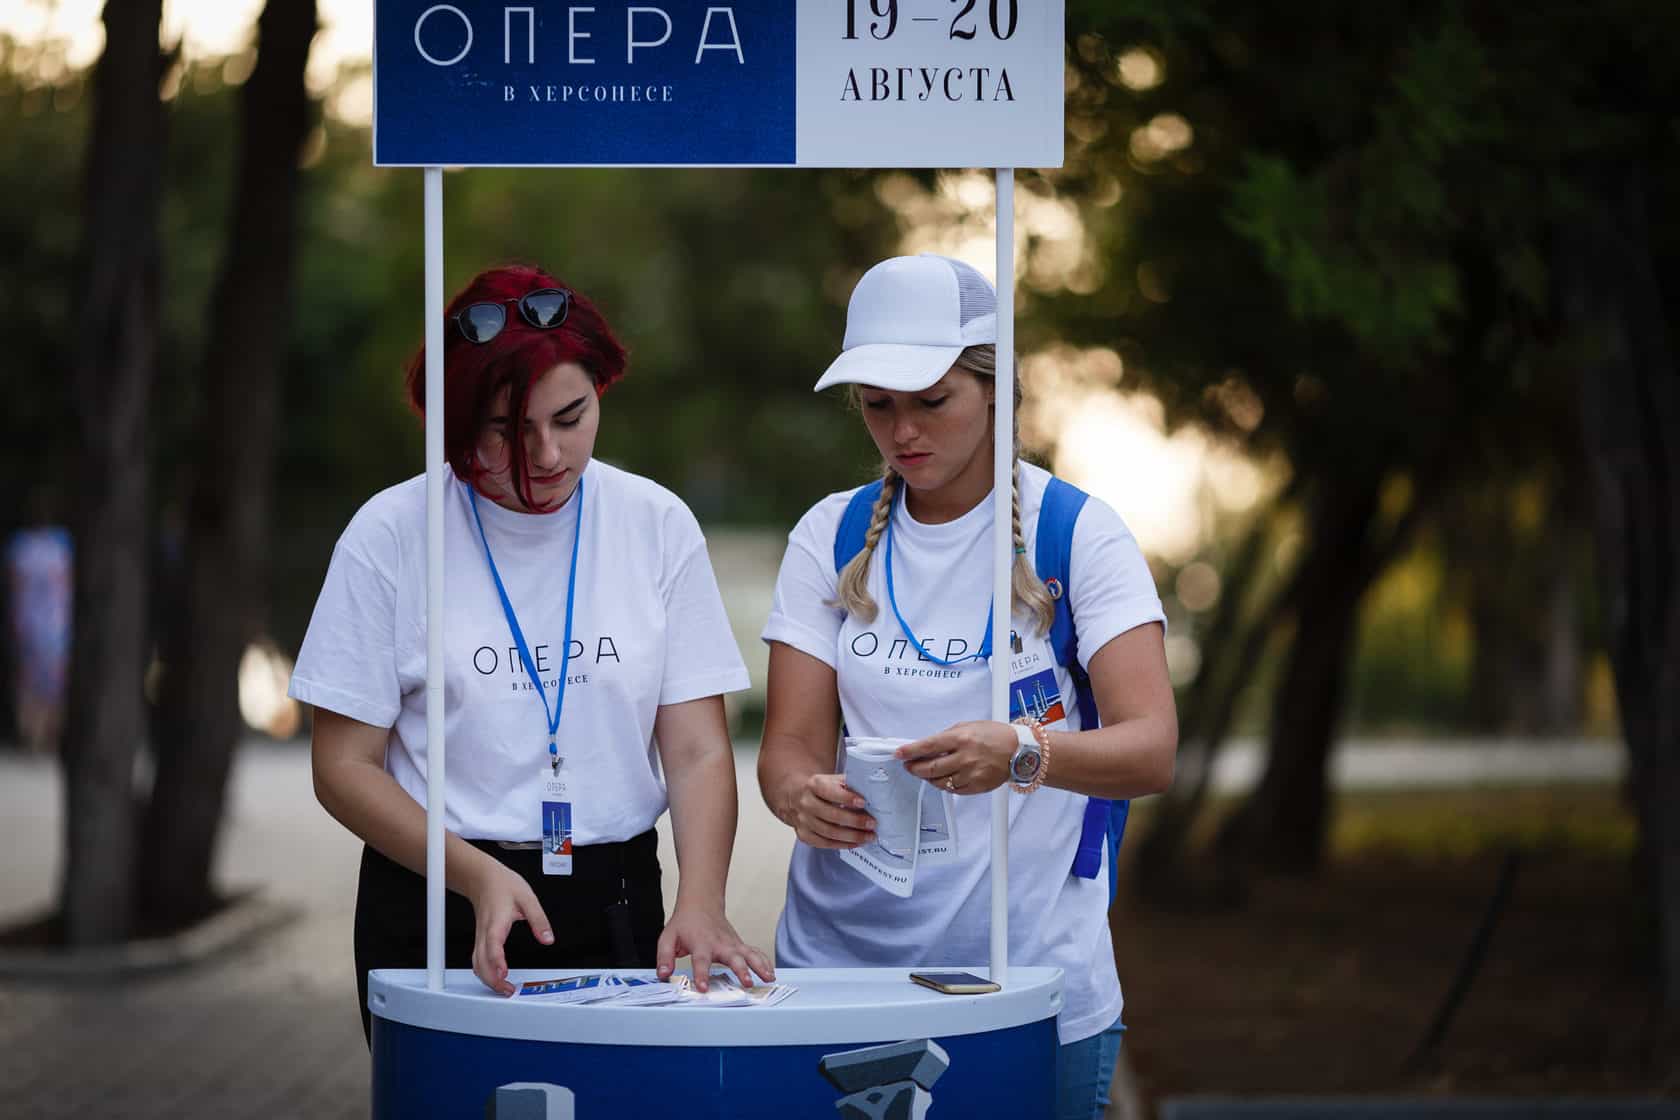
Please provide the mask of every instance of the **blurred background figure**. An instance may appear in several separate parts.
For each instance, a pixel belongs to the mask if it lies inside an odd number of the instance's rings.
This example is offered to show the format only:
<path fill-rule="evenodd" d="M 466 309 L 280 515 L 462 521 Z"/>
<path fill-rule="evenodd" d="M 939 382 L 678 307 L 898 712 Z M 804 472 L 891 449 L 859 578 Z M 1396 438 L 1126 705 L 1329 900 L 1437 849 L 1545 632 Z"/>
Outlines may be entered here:
<path fill-rule="evenodd" d="M 12 645 L 13 693 L 19 741 L 33 754 L 56 751 L 62 729 L 71 640 L 73 579 L 73 547 L 69 530 L 43 516 L 34 525 L 13 531 L 6 546 Z"/>

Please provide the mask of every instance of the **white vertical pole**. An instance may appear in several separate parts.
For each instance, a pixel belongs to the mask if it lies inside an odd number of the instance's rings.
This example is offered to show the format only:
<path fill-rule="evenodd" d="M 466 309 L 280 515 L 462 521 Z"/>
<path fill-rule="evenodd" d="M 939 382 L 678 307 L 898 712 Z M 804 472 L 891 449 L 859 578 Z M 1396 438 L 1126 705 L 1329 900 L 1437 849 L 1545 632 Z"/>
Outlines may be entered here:
<path fill-rule="evenodd" d="M 1011 577 L 1013 562 L 1012 501 L 1014 458 L 1014 348 L 1013 168 L 998 168 L 996 174 L 996 244 L 998 307 L 998 340 L 996 346 L 994 461 L 994 568 L 991 679 L 991 717 L 1007 723 L 1010 652 L 1009 637 L 1012 618 Z M 990 978 L 1000 984 L 1008 984 L 1008 787 L 1002 786 L 992 792 L 991 869 Z"/>
<path fill-rule="evenodd" d="M 443 628 L 444 608 L 444 514 L 443 271 L 443 204 L 441 167 L 424 168 L 425 334 L 426 384 L 424 425 L 427 480 L 427 787 L 428 791 L 426 865 L 427 988 L 438 992 L 443 989 L 445 948 L 444 917 L 445 898 L 444 835 L 445 799 L 445 705 Z"/>

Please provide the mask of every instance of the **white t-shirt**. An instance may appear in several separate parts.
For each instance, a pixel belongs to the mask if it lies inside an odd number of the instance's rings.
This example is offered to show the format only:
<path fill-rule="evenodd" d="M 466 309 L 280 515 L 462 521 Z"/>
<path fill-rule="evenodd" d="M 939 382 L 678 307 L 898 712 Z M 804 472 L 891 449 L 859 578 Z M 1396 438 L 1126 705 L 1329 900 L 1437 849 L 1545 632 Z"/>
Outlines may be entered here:
<path fill-rule="evenodd" d="M 962 721 L 988 718 L 991 676 L 987 662 L 968 660 L 948 668 L 921 658 L 902 633 L 886 594 L 884 536 L 871 558 L 868 585 L 879 611 L 871 624 L 826 605 L 836 597 L 833 542 L 852 492 L 830 495 L 807 513 L 790 534 L 763 640 L 784 642 L 835 667 L 845 731 L 854 736 L 921 738 Z M 890 897 L 828 851 L 796 843 L 777 938 L 777 963 L 786 966 L 972 966 L 990 959 L 990 797 L 946 795 L 956 814 L 960 858 L 949 864 L 918 867 L 914 894 L 905 900 Z M 1107 869 L 1091 880 L 1070 875 L 1088 797 L 1045 786 L 1027 796 L 1009 795 L 1009 960 L 1024 965 L 1061 967 L 1066 979 L 1058 1032 L 1063 1045 L 1093 1036 L 1118 1018 L 1122 1004 L 1107 921 Z M 992 588 L 992 502 L 990 496 L 962 517 L 940 525 L 915 522 L 900 499 L 895 505 L 893 574 L 899 610 L 925 650 L 946 660 L 980 649 Z M 1165 616 L 1148 568 L 1132 534 L 1110 506 L 1088 499 L 1076 523 L 1068 576 L 1082 666 L 1112 637 Z M 1047 639 L 1016 615 L 1022 650 L 1011 654 L 1011 694 L 1056 729 L 1079 730 L 1070 674 L 1056 664 Z M 1018 487 L 1027 555 L 1034 556 L 1038 512 L 1049 474 L 1023 463 Z"/>
<path fill-rule="evenodd" d="M 647 479 L 592 459 L 582 475 L 583 510 L 570 660 L 557 739 L 573 804 L 573 838 L 577 845 L 625 840 L 651 828 L 668 803 L 652 736 L 658 707 L 747 688 L 748 677 L 727 621 L 699 525 L 680 498 Z M 426 637 L 425 476 L 419 476 L 379 493 L 360 509 L 338 542 L 291 680 L 290 696 L 372 725 L 392 727 L 384 766 L 421 805 L 426 803 Z M 466 838 L 529 841 L 541 837 L 542 778 L 549 773 L 548 717 L 517 651 L 469 504 L 469 487 L 448 473 L 445 480 L 445 567 L 446 827 Z M 552 708 L 560 682 L 569 572 L 578 500 L 576 492 L 561 509 L 546 515 L 521 514 L 480 496 L 477 505 L 492 554 Z"/>

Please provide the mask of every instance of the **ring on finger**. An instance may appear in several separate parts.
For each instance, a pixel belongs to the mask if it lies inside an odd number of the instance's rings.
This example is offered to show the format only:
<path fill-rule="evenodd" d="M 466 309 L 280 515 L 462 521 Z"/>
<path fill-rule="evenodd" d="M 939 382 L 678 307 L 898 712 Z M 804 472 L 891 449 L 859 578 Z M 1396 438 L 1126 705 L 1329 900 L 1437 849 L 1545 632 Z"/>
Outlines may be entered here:
<path fill-rule="evenodd" d="M 948 775 L 945 781 L 945 786 L 948 791 L 955 792 L 957 787 L 954 779 L 954 775 Z"/>

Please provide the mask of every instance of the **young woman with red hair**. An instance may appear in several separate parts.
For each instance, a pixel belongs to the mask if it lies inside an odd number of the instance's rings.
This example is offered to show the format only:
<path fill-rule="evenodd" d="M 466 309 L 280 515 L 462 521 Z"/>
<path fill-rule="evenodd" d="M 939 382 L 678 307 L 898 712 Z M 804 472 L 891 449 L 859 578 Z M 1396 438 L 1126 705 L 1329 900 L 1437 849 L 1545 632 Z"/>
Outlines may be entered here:
<path fill-rule="evenodd" d="M 510 995 L 510 967 L 652 967 L 669 976 L 676 957 L 689 953 L 701 988 L 714 961 L 743 978 L 774 976 L 765 954 L 744 944 L 723 913 L 724 888 L 736 821 L 735 776 L 721 693 L 748 687 L 697 521 L 677 496 L 646 479 L 591 459 L 604 393 L 625 371 L 626 353 L 591 301 L 535 267 L 502 267 L 481 273 L 448 305 L 445 329 L 445 605 L 447 965 L 471 968 L 490 989 Z M 425 477 L 420 475 L 378 494 L 357 513 L 338 543 L 291 682 L 291 696 L 315 706 L 313 765 L 316 794 L 330 813 L 365 842 L 355 918 L 355 953 L 365 1030 L 368 969 L 423 966 L 426 763 Z M 681 875 L 672 917 L 665 923 L 654 823 L 670 807 Z M 415 409 L 424 412 L 424 352 L 410 362 L 407 382 Z"/>

